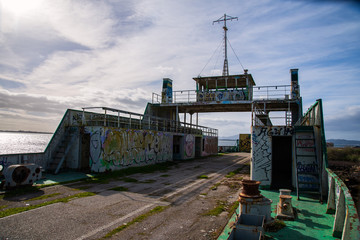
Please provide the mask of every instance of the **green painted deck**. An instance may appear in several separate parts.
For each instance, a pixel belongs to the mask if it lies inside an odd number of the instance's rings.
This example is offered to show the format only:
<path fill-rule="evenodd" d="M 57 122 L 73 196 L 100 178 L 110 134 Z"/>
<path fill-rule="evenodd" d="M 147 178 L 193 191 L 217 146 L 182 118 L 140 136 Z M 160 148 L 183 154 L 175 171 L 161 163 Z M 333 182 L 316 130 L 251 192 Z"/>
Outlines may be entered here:
<path fill-rule="evenodd" d="M 61 173 L 56 175 L 47 173 L 45 174 L 43 174 L 43 179 L 41 179 L 35 182 L 35 184 L 46 185 L 53 184 L 62 183 L 90 178 L 91 177 L 96 175 L 94 174 L 88 174 L 80 172 L 63 172 Z"/>
<path fill-rule="evenodd" d="M 300 200 L 297 200 L 296 192 L 292 192 L 292 206 L 296 209 L 297 213 L 297 218 L 293 221 L 283 221 L 286 223 L 286 227 L 275 233 L 269 232 L 264 233 L 268 236 L 271 236 L 275 239 L 298 239 L 296 240 L 305 239 L 338 239 L 332 236 L 332 229 L 334 222 L 334 214 L 326 214 L 327 206 L 325 201 L 322 205 L 318 199 L 314 199 L 306 197 L 300 197 Z M 279 191 L 261 190 L 261 194 L 269 199 L 273 200 L 272 207 L 272 217 L 276 217 L 275 209 L 279 200 Z"/>
<path fill-rule="evenodd" d="M 322 204 L 317 200 L 306 197 L 302 197 L 298 200 L 295 192 L 292 192 L 292 206 L 297 210 L 297 216 L 294 221 L 285 221 L 286 227 L 276 232 L 265 232 L 265 235 L 272 239 L 277 239 L 281 240 L 285 239 L 290 240 L 294 239 L 299 240 L 306 239 L 339 239 L 332 236 L 332 229 L 334 222 L 334 214 L 326 214 L 326 201 Z M 261 190 L 261 194 L 267 198 L 271 199 L 273 201 L 272 206 L 272 211 L 271 215 L 274 219 L 276 216 L 275 210 L 279 199 L 279 191 L 275 190 Z M 223 240 L 227 239 L 231 230 L 229 226 L 235 222 L 236 214 L 234 214 L 229 221 L 223 232 L 218 239 Z M 239 208 L 236 211 L 238 215 Z"/>

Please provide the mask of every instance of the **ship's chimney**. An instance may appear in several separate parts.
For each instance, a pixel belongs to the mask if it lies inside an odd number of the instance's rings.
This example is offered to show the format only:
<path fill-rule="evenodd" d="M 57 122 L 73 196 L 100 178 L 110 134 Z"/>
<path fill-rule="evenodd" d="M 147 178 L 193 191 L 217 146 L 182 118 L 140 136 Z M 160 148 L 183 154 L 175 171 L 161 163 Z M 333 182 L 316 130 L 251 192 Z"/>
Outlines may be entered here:
<path fill-rule="evenodd" d="M 298 69 L 290 69 L 291 77 L 291 97 L 292 99 L 296 99 L 300 98 L 300 88 L 298 82 Z"/>

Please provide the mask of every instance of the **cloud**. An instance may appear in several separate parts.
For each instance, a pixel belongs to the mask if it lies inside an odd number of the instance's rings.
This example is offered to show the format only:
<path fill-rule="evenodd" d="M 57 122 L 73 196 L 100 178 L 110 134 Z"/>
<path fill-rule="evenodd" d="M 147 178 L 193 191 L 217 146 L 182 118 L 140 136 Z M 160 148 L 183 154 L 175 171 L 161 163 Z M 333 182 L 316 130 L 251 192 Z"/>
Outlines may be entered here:
<path fill-rule="evenodd" d="M 153 92 L 161 93 L 162 78 L 169 77 L 173 80 L 173 90 L 195 89 L 195 83 L 191 78 L 199 74 L 223 37 L 222 24 L 211 24 L 225 13 L 239 17 L 238 21 L 228 22 L 228 34 L 231 44 L 244 67 L 249 69 L 258 85 L 290 85 L 289 68 L 299 68 L 301 92 L 305 109 L 319 98 L 323 98 L 325 118 L 330 122 L 329 129 L 336 129 L 334 124 L 339 121 L 338 110 L 350 103 L 354 106 L 360 106 L 358 80 L 360 65 L 360 48 L 358 44 L 360 13 L 359 8 L 354 8 L 352 3 L 301 1 L 198 1 L 165 1 L 161 0 L 147 1 L 84 1 L 57 0 L 44 2 L 40 9 L 18 16 L 3 10 L 0 15 L 0 84 L 1 114 L 14 112 L 31 123 L 31 116 L 41 116 L 61 119 L 66 108 L 79 108 L 89 106 L 104 106 L 142 113 Z M 200 114 L 200 124 L 220 129 L 221 135 L 232 135 L 236 132 L 250 132 L 250 115 L 215 114 Z M 222 73 L 222 48 L 201 74 Z M 241 73 L 242 69 L 235 55 L 228 49 L 230 73 Z M 9 117 L 0 119 L 2 126 L 9 121 Z M 342 135 L 340 130 L 334 134 Z M 53 122 L 53 129 L 58 124 Z"/>
<path fill-rule="evenodd" d="M 355 134 L 359 134 L 358 130 L 360 129 L 360 106 L 348 106 L 350 107 L 346 107 L 346 109 L 338 111 L 338 113 L 327 119 L 325 119 L 325 126 L 328 131 L 332 131 L 332 132 L 336 131 L 341 132 L 351 132 Z"/>

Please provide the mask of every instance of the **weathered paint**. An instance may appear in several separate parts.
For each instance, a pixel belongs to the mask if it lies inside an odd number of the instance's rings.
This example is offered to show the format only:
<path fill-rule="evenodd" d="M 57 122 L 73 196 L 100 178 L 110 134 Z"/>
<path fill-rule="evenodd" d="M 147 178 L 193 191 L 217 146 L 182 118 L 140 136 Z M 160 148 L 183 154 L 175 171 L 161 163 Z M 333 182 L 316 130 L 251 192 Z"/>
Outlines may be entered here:
<path fill-rule="evenodd" d="M 271 185 L 272 158 L 272 136 L 293 136 L 293 127 L 283 126 L 269 127 L 257 126 L 253 126 L 252 128 L 251 143 L 252 141 L 251 164 L 251 179 L 254 180 L 261 181 L 261 185 Z"/>
<path fill-rule="evenodd" d="M 338 238 L 332 237 L 332 228 L 334 220 L 334 216 L 330 214 L 325 214 L 326 210 L 326 205 L 321 203 L 317 200 L 311 198 L 305 197 L 297 201 L 295 192 L 292 193 L 292 205 L 297 209 L 297 218 L 293 221 L 286 221 L 286 227 L 276 232 L 267 232 L 265 233 L 269 238 L 278 239 L 297 240 L 302 239 L 327 239 L 334 240 Z M 279 191 L 266 190 L 262 189 L 261 194 L 265 197 L 273 200 L 271 207 L 271 217 L 275 218 L 277 214 L 275 210 L 279 201 Z M 232 229 L 237 218 L 236 214 L 239 214 L 239 207 L 231 218 L 221 235 L 219 236 L 218 240 L 223 240 L 230 239 L 229 236 Z M 355 240 L 360 238 L 351 238 Z"/>
<path fill-rule="evenodd" d="M 44 153 L 27 153 L 25 154 L 10 154 L 0 155 L 0 165 L 4 166 L 4 171 L 8 166 L 16 164 L 21 164 L 34 163 L 44 168 L 46 167 L 46 161 Z"/>
<path fill-rule="evenodd" d="M 108 170 L 114 170 L 132 166 L 137 166 L 172 160 L 172 134 L 168 133 L 146 130 L 121 129 L 106 127 L 85 127 L 85 132 L 91 134 L 90 145 L 90 166 L 92 171 L 97 172 L 102 172 Z"/>
<path fill-rule="evenodd" d="M 335 210 L 335 217 L 333 225 L 333 236 L 338 237 L 342 239 L 360 239 L 360 223 L 358 215 L 355 204 L 350 194 L 350 192 L 342 180 L 333 172 L 330 169 L 326 168 L 330 184 L 328 198 L 327 213 L 333 213 Z"/>
<path fill-rule="evenodd" d="M 206 156 L 219 153 L 218 152 L 218 138 L 216 137 L 207 136 L 203 136 L 203 147 L 202 151 L 201 156 Z"/>

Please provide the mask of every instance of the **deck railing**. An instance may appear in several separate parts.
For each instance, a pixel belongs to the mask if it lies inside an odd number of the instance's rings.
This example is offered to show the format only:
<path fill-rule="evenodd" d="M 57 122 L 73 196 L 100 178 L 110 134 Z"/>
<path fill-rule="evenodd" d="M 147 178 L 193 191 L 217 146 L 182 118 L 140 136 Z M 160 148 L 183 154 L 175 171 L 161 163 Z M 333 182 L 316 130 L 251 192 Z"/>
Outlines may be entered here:
<path fill-rule="evenodd" d="M 218 137 L 218 130 L 199 125 L 177 121 L 164 118 L 156 117 L 148 115 L 145 115 L 127 111 L 104 107 L 83 107 L 82 121 L 82 125 L 87 126 L 94 126 L 115 127 L 119 128 L 140 129 L 162 131 L 178 133 L 189 133 L 199 135 L 211 136 Z M 99 110 L 104 112 L 102 113 L 97 113 L 85 111 L 86 110 Z"/>
<path fill-rule="evenodd" d="M 355 204 L 353 200 L 349 190 L 342 180 L 332 171 L 328 168 L 326 168 L 328 175 L 329 186 L 327 208 L 327 213 L 331 214 L 335 213 L 335 218 L 333 228 L 333 236 L 338 238 L 345 239 L 360 239 L 360 223 Z"/>
<path fill-rule="evenodd" d="M 172 102 L 168 103 L 192 103 L 199 102 L 216 101 L 220 99 L 204 98 L 199 97 L 199 94 L 214 94 L 215 97 L 219 93 L 228 93 L 228 100 L 224 94 L 224 100 L 231 101 L 238 101 L 265 100 L 288 100 L 291 95 L 291 85 L 280 85 L 278 86 L 255 86 L 250 89 L 245 88 L 221 90 L 207 90 L 203 91 L 195 90 L 189 90 L 173 91 L 172 96 Z M 161 94 L 152 93 L 152 104 L 161 103 L 167 104 L 162 102 L 162 98 Z M 252 93 L 252 97 L 247 94 Z"/>
<path fill-rule="evenodd" d="M 322 158 L 324 163 L 323 165 L 328 178 L 328 190 L 327 213 L 335 213 L 335 218 L 333 228 L 333 236 L 340 238 L 343 240 L 348 239 L 360 239 L 360 222 L 356 207 L 349 190 L 344 183 L 332 170 L 327 167 L 328 165 L 326 142 L 324 126 L 322 100 L 318 99 L 315 104 L 312 105 L 304 115 L 301 122 L 301 125 L 316 126 L 320 127 L 320 133 L 322 149 Z"/>

